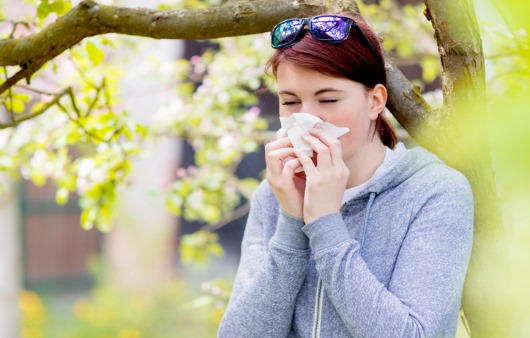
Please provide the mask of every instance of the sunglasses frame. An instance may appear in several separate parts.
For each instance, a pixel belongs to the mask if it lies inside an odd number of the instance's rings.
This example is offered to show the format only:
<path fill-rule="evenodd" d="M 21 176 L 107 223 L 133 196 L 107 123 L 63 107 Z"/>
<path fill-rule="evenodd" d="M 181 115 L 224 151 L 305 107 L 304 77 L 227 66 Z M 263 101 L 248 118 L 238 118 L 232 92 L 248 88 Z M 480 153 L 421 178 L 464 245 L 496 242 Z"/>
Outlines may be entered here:
<path fill-rule="evenodd" d="M 308 29 L 311 34 L 316 40 L 325 42 L 330 43 L 339 43 L 345 41 L 349 36 L 350 31 L 352 26 L 356 30 L 375 53 L 378 54 L 377 50 L 375 48 L 366 36 L 362 30 L 357 24 L 355 20 L 351 18 L 338 15 L 318 15 L 318 16 L 303 18 L 294 18 L 285 20 L 275 25 L 271 31 L 271 47 L 275 49 L 283 48 L 295 44 L 299 40 L 301 36 L 305 26 L 308 25 Z M 336 18 L 341 19 L 346 21 L 347 26 L 344 38 L 340 39 L 328 39 L 320 38 L 315 34 L 313 24 L 313 20 L 317 19 L 320 18 Z M 300 28 L 291 41 L 275 46 L 273 42 L 274 38 L 274 33 L 277 28 L 286 23 L 295 20 L 299 20 L 301 24 Z"/>

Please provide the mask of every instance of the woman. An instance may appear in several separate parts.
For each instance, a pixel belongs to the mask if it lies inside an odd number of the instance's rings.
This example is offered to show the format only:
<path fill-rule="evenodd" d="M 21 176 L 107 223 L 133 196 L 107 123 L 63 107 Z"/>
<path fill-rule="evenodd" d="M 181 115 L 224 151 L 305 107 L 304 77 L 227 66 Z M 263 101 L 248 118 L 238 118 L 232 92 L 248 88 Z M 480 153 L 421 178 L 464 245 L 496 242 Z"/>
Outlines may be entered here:
<path fill-rule="evenodd" d="M 455 335 L 463 285 L 472 246 L 473 200 L 469 184 L 463 175 L 445 165 L 435 156 L 419 147 L 408 150 L 396 140 L 393 130 L 381 115 L 387 98 L 384 62 L 378 38 L 360 18 L 330 15 L 306 19 L 291 19 L 278 24 L 272 32 L 272 46 L 277 49 L 267 67 L 277 79 L 281 118 L 303 111 L 340 127 L 347 127 L 350 131 L 336 140 L 317 125 L 303 139 L 314 152 L 315 161 L 302 151 L 293 147 L 289 137 L 281 137 L 265 146 L 266 178 L 254 194 L 242 246 L 242 255 L 232 295 L 219 329 L 219 337 L 443 337 Z M 305 172 L 305 178 L 295 174 L 300 166 Z"/>

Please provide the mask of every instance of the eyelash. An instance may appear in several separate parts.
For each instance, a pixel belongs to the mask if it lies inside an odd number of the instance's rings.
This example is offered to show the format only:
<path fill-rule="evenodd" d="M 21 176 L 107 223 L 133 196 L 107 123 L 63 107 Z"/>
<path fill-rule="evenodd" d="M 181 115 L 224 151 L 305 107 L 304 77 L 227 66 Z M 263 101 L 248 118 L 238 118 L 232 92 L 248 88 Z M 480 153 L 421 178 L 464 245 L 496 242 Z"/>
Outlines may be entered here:
<path fill-rule="evenodd" d="M 322 103 L 334 103 L 338 102 L 338 99 L 323 99 L 318 102 Z M 281 105 L 286 105 L 284 106 L 299 104 L 299 102 L 295 101 L 286 101 L 281 103 L 283 104 Z"/>
<path fill-rule="evenodd" d="M 338 99 L 324 99 L 319 101 L 321 103 L 334 103 L 338 102 Z"/>

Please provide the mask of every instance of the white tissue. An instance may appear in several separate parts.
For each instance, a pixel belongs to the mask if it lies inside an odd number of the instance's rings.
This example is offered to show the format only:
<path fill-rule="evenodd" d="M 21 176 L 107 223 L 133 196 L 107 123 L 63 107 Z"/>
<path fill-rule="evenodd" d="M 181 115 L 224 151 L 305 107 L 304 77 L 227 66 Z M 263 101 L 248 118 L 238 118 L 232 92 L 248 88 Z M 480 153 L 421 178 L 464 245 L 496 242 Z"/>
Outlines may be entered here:
<path fill-rule="evenodd" d="M 309 130 L 319 124 L 325 132 L 334 137 L 337 138 L 349 132 L 349 128 L 345 127 L 338 127 L 329 122 L 325 122 L 316 116 L 306 113 L 295 113 L 287 117 L 280 117 L 281 128 L 277 132 L 277 137 L 283 137 L 288 136 L 295 149 L 303 150 L 308 156 L 313 157 L 313 151 L 310 145 L 303 140 L 302 137 L 309 134 Z M 304 171 L 301 167 L 296 170 L 296 172 Z M 291 158 L 288 158 L 283 161 L 289 160 Z"/>
<path fill-rule="evenodd" d="M 306 113 L 295 113 L 287 117 L 280 117 L 281 128 L 277 132 L 277 137 L 283 137 L 287 134 L 295 149 L 302 149 L 308 156 L 312 156 L 312 149 L 309 144 L 303 141 L 302 137 L 309 134 L 309 130 L 319 124 L 321 125 L 323 130 L 332 136 L 337 138 L 349 132 L 349 128 L 343 127 L 338 127 L 329 122 L 325 122 L 316 116 Z"/>

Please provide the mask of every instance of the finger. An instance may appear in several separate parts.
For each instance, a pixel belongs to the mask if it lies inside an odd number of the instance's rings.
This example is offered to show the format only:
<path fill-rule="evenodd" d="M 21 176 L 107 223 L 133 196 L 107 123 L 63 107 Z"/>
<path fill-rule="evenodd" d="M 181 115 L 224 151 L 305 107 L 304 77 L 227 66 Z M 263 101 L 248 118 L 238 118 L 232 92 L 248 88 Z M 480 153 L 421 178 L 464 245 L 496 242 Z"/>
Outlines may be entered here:
<path fill-rule="evenodd" d="M 282 148 L 268 152 L 265 157 L 267 169 L 272 173 L 276 175 L 280 175 L 283 169 L 284 163 L 289 157 L 295 157 L 294 148 Z"/>
<path fill-rule="evenodd" d="M 292 147 L 292 143 L 288 137 L 283 137 L 277 139 L 270 142 L 265 145 L 265 152 L 267 153 L 270 151 L 282 148 L 291 147 Z"/>
<path fill-rule="evenodd" d="M 309 144 L 316 154 L 317 158 L 317 166 L 323 168 L 331 166 L 332 164 L 331 156 L 329 147 L 320 140 L 314 136 L 303 136 L 303 140 Z"/>
<path fill-rule="evenodd" d="M 295 157 L 295 158 L 289 160 L 285 162 L 282 173 L 282 175 L 286 175 L 289 177 L 290 177 L 294 176 L 295 170 L 301 167 L 302 167 L 302 165 L 299 159 Z"/>
<path fill-rule="evenodd" d="M 306 175 L 310 175 L 316 172 L 317 171 L 315 166 L 313 162 L 309 156 L 303 151 L 298 149 L 295 149 L 295 153 L 304 170 L 306 173 Z"/>
<path fill-rule="evenodd" d="M 267 164 L 270 159 L 276 161 L 277 159 L 273 157 L 275 153 L 272 153 L 280 149 L 292 149 L 292 144 L 290 140 L 286 137 L 285 138 L 281 138 L 274 141 L 270 142 L 265 145 L 265 159 Z M 281 156 L 281 152 L 280 154 L 276 154 L 276 156 Z M 271 152 L 272 154 L 273 156 L 271 156 Z"/>
<path fill-rule="evenodd" d="M 324 144 L 329 148 L 332 164 L 334 165 L 343 160 L 342 157 L 342 145 L 339 139 L 333 137 L 324 131 L 325 130 L 319 129 L 314 128 L 309 130 L 310 134 L 316 137 Z"/>

